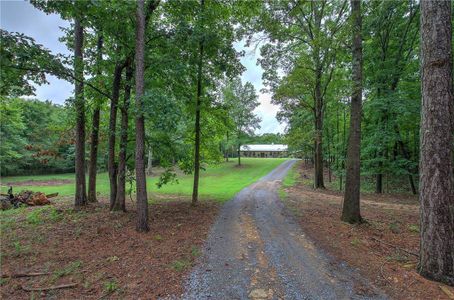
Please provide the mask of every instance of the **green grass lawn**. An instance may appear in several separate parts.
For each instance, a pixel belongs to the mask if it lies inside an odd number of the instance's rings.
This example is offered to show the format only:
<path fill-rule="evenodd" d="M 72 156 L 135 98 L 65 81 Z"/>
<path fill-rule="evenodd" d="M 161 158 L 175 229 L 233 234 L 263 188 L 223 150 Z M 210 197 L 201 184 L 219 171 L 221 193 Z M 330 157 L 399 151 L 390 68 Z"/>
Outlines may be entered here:
<path fill-rule="evenodd" d="M 237 167 L 236 161 L 207 166 L 206 170 L 201 170 L 201 176 L 199 190 L 199 194 L 202 199 L 213 199 L 223 202 L 229 200 L 239 191 L 264 176 L 287 159 L 283 158 L 269 158 L 265 159 L 257 158 L 243 158 L 241 167 Z M 170 183 L 158 189 L 156 185 L 158 178 L 154 177 L 148 178 L 147 183 L 148 191 L 153 193 L 189 196 L 192 194 L 193 175 L 183 175 L 178 177 L 178 183 Z M 62 196 L 70 196 L 74 194 L 74 183 L 69 184 L 41 186 L 37 185 L 18 186 L 14 188 L 14 193 L 26 189 L 48 193 L 58 192 Z M 10 183 L 33 180 L 37 181 L 59 179 L 74 179 L 74 174 L 58 174 L 56 175 L 22 176 L 10 177 L 5 177 L 1 179 L 2 184 L 1 191 L 6 192 L 6 183 Z M 109 194 L 109 181 L 107 173 L 100 173 L 97 178 L 97 192 L 105 196 Z"/>

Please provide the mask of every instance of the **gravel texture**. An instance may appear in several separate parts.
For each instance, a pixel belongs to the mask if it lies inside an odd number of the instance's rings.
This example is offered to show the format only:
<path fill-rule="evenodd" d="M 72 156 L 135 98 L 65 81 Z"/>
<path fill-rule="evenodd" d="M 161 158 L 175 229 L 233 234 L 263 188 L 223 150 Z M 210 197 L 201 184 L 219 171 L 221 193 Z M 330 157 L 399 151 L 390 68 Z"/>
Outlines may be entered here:
<path fill-rule="evenodd" d="M 224 205 L 217 220 L 214 225 L 204 247 L 204 254 L 188 278 L 182 299 L 386 299 L 385 295 L 359 276 L 357 272 L 340 262 L 335 261 L 326 255 L 309 240 L 290 214 L 285 210 L 278 196 L 278 191 L 281 181 L 296 160 L 290 160 L 283 163 L 257 182 L 239 192 L 233 199 Z"/>

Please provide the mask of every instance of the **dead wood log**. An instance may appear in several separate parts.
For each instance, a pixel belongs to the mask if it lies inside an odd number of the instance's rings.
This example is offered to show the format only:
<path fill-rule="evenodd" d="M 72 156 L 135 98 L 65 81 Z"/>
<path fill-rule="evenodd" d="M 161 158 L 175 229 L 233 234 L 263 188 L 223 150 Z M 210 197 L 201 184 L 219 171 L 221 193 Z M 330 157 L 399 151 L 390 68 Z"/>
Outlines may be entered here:
<path fill-rule="evenodd" d="M 48 199 L 51 198 L 58 196 L 59 193 L 57 192 L 58 193 L 54 193 L 46 195 L 46 196 Z"/>
<path fill-rule="evenodd" d="M 67 288 L 71 288 L 77 286 L 77 283 L 67 283 L 69 284 L 64 284 L 52 286 L 46 287 L 31 287 L 21 286 L 23 290 L 28 291 L 43 291 L 50 290 Z"/>

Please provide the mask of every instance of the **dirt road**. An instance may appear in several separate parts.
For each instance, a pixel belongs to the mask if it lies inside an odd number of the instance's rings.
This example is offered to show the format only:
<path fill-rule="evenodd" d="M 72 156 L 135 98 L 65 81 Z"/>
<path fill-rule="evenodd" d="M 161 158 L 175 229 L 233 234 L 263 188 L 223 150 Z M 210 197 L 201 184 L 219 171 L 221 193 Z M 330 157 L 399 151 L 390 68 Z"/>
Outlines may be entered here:
<path fill-rule="evenodd" d="M 341 263 L 333 261 L 310 242 L 293 219 L 286 211 L 279 199 L 277 192 L 281 181 L 295 162 L 291 160 L 283 163 L 262 179 L 241 191 L 235 198 L 225 204 L 207 240 L 201 261 L 189 276 L 183 299 L 385 299 L 386 297 L 366 282 L 353 270 Z"/>

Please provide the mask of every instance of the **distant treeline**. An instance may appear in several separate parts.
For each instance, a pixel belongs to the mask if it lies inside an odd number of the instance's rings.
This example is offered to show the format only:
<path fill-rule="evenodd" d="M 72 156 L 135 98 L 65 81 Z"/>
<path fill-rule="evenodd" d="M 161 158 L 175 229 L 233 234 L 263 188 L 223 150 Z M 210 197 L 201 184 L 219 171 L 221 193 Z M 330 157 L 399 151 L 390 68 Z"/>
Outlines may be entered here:
<path fill-rule="evenodd" d="M 0 104 L 2 115 L 0 134 L 0 162 L 1 176 L 32 175 L 74 172 L 74 134 L 73 113 L 69 105 L 58 105 L 48 101 L 40 101 L 36 99 L 8 98 L 2 98 Z M 273 144 L 284 143 L 284 134 L 265 133 L 260 135 L 246 135 L 242 141 L 246 144 Z M 106 156 L 102 154 L 107 146 L 107 130 L 101 130 L 100 135 L 100 154 L 98 158 L 98 170 L 106 171 L 107 165 Z M 237 152 L 235 140 L 231 142 L 223 144 L 222 148 L 232 157 L 236 157 Z M 160 165 L 159 156 L 153 157 L 153 164 Z M 88 158 L 88 150 L 85 158 Z"/>
<path fill-rule="evenodd" d="M 73 132 L 70 128 L 70 113 L 68 109 L 63 106 L 53 104 L 49 101 L 27 100 L 16 98 L 2 98 L 0 101 L 0 108 L 2 121 L 0 123 L 0 154 L 1 176 L 70 172 L 74 172 L 74 157 Z"/>

